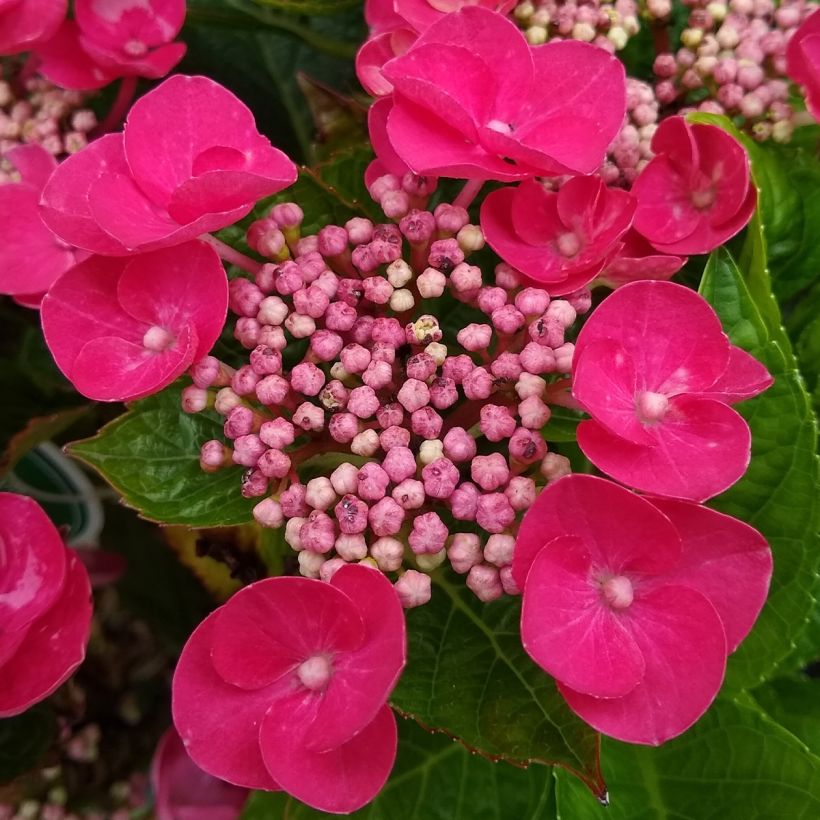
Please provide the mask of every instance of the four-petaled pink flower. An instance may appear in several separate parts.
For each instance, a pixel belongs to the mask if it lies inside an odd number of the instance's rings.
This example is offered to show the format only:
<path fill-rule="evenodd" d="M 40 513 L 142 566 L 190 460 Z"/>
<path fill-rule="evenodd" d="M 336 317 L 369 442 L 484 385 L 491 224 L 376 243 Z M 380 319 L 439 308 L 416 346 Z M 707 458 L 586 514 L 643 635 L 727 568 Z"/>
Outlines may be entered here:
<path fill-rule="evenodd" d="M 581 422 L 577 432 L 579 447 L 597 467 L 620 482 L 650 493 L 702 501 L 718 494 L 736 482 L 746 470 L 750 457 L 750 431 L 747 423 L 729 404 L 757 395 L 773 383 L 769 373 L 755 358 L 729 342 L 713 309 L 696 292 L 671 282 L 647 281 L 628 284 L 613 292 L 595 309 L 577 338 L 573 363 L 572 394 L 593 419 Z"/>
<path fill-rule="evenodd" d="M 336 571 L 330 582 L 292 577 L 269 578 L 244 588 L 206 619 L 189 638 L 180 658 L 173 681 L 173 719 L 192 759 L 205 771 L 237 785 L 266 790 L 282 789 L 318 810 L 339 813 L 353 812 L 371 800 L 382 787 L 394 763 L 397 741 L 395 717 L 386 702 L 404 666 L 406 650 L 403 609 L 391 584 L 383 574 L 363 565 L 347 565 Z"/>
<path fill-rule="evenodd" d="M 707 253 L 727 241 L 746 225 L 753 214 L 756 202 L 756 190 L 751 178 L 748 158 L 742 146 L 732 136 L 716 126 L 704 124 L 691 124 L 681 117 L 670 117 L 661 123 L 652 140 L 651 146 L 655 155 L 638 177 L 631 190 L 638 203 L 633 226 L 656 248 L 665 253 L 681 255 Z"/>
<path fill-rule="evenodd" d="M 175 729 L 172 727 L 165 732 L 157 746 L 151 764 L 151 783 L 155 798 L 155 812 L 157 820 L 237 820 L 248 797 L 248 790 L 225 782 L 203 771 L 193 763 L 186 751 L 183 743 Z"/>
<path fill-rule="evenodd" d="M 51 694 L 68 678 L 84 659 L 92 614 L 90 585 L 86 571 L 76 554 L 65 546 L 56 528 L 39 505 L 28 497 L 11 493 L 0 493 L 0 681 L 0 718 L 19 714 Z"/>
<path fill-rule="evenodd" d="M 787 59 L 787 73 L 790 78 L 801 85 L 805 91 L 807 107 L 816 119 L 820 119 L 820 8 L 803 22 L 788 42 L 786 53 Z"/>
<path fill-rule="evenodd" d="M 58 277 L 87 255 L 62 241 L 45 225 L 39 215 L 38 206 L 42 190 L 57 164 L 52 155 L 38 144 L 17 146 L 5 155 L 22 177 L 20 182 L 0 185 L 0 293 L 23 297 L 26 304 L 38 304 L 44 293 Z"/>
<path fill-rule="evenodd" d="M 227 279 L 219 257 L 210 246 L 198 241 L 141 255 L 131 258 L 108 258 L 94 255 L 62 276 L 50 290 L 42 302 L 41 315 L 44 336 L 57 365 L 80 393 L 98 401 L 126 401 L 149 395 L 165 387 L 211 350 L 224 325 L 228 302 Z"/>
<path fill-rule="evenodd" d="M 475 179 L 513 180 L 538 174 L 592 173 L 622 124 L 625 110 L 625 85 L 623 64 L 602 49 L 576 41 L 554 42 L 531 48 L 521 31 L 506 17 L 482 7 L 469 7 L 446 15 L 428 29 L 405 54 L 386 63 L 382 74 L 393 85 L 392 108 L 386 120 L 386 135 L 397 155 L 416 173 Z"/>
<path fill-rule="evenodd" d="M 68 5 L 67 0 L 0 0 L 0 55 L 10 55 L 26 51 L 52 36 L 60 26 L 66 16 Z"/>
<path fill-rule="evenodd" d="M 39 61 L 38 70 L 50 81 L 64 88 L 90 90 L 100 88 L 120 77 L 141 77 L 157 79 L 169 73 L 185 54 L 186 45 L 174 41 L 184 22 L 186 7 L 184 0 L 74 0 L 74 20 L 66 20 L 52 39 L 40 45 L 37 51 Z"/>
<path fill-rule="evenodd" d="M 619 189 L 608 189 L 599 177 L 574 177 L 566 182 L 557 193 L 547 190 L 536 180 L 528 180 L 515 187 L 505 187 L 491 193 L 485 199 L 481 209 L 481 226 L 487 241 L 499 256 L 552 295 L 571 293 L 590 283 L 622 246 L 620 240 L 630 226 L 635 208 L 635 201 L 630 194 Z"/>
<path fill-rule="evenodd" d="M 559 690 L 576 713 L 601 732 L 628 742 L 657 745 L 683 732 L 701 716 L 713 700 L 722 684 L 727 657 L 749 633 L 765 601 L 772 572 L 771 552 L 763 536 L 747 524 L 694 503 L 671 499 L 643 498 L 604 479 L 577 474 L 559 479 L 544 490 L 523 520 L 514 552 L 513 575 L 523 594 L 521 629 L 523 645 L 533 659 L 557 680 Z"/>
<path fill-rule="evenodd" d="M 64 240 L 102 255 L 118 255 L 176 245 L 231 224 L 245 216 L 259 199 L 277 192 L 296 181 L 296 166 L 256 130 L 253 114 L 234 94 L 208 78 L 175 75 L 137 101 L 128 116 L 124 133 L 105 135 L 59 165 L 43 192 L 42 219 Z"/>

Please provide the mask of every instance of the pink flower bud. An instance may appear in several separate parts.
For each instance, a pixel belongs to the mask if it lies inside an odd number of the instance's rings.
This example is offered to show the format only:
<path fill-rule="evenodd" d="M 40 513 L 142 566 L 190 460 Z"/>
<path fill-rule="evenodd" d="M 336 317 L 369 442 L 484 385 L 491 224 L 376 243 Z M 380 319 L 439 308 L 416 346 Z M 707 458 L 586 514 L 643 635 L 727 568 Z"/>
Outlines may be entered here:
<path fill-rule="evenodd" d="M 530 396 L 519 404 L 518 411 L 519 416 L 522 426 L 529 429 L 538 430 L 547 423 L 551 415 L 550 409 L 539 396 Z"/>
<path fill-rule="evenodd" d="M 284 522 L 284 515 L 280 503 L 272 498 L 267 498 L 256 505 L 253 510 L 253 517 L 260 526 L 271 528 L 278 528 L 282 526 Z"/>
<path fill-rule="evenodd" d="M 391 497 L 405 510 L 418 509 L 423 505 L 426 497 L 423 483 L 415 479 L 405 479 L 394 488 L 391 493 Z"/>
<path fill-rule="evenodd" d="M 391 481 L 397 484 L 406 479 L 415 475 L 417 467 L 415 457 L 412 451 L 406 446 L 398 446 L 390 448 L 382 462 L 382 467 L 387 473 Z"/>
<path fill-rule="evenodd" d="M 410 379 L 404 382 L 397 395 L 397 399 L 406 410 L 411 413 L 427 405 L 430 399 L 430 393 L 427 384 L 417 379 Z"/>
<path fill-rule="evenodd" d="M 232 462 L 232 451 L 221 442 L 217 440 L 211 440 L 204 443 L 200 449 L 200 466 L 203 471 L 208 472 L 216 472 L 216 471 Z"/>
<path fill-rule="evenodd" d="M 416 516 L 413 522 L 413 527 L 408 539 L 411 548 L 415 554 L 429 554 L 436 553 L 443 549 L 448 535 L 447 527 L 436 513 L 431 512 Z"/>
<path fill-rule="evenodd" d="M 255 392 L 257 398 L 262 405 L 273 406 L 281 405 L 287 396 L 290 390 L 290 385 L 283 377 L 276 375 L 271 375 L 263 378 L 256 383 Z"/>
<path fill-rule="evenodd" d="M 280 502 L 284 515 L 288 518 L 292 519 L 301 517 L 305 519 L 310 512 L 310 508 L 305 501 L 306 491 L 305 485 L 298 483 L 293 483 L 280 495 Z"/>
<path fill-rule="evenodd" d="M 313 318 L 307 315 L 296 313 L 291 313 L 286 319 L 284 324 L 288 331 L 296 338 L 307 338 L 315 332 L 316 328 L 316 324 Z"/>
<path fill-rule="evenodd" d="M 427 267 L 417 278 L 416 283 L 420 296 L 426 299 L 440 297 L 444 292 L 447 280 L 445 275 L 434 268 Z"/>
<path fill-rule="evenodd" d="M 375 463 L 371 462 L 363 466 L 360 470 L 358 476 L 358 486 L 357 490 L 360 497 L 368 501 L 376 501 L 384 497 L 390 481 L 389 475 L 382 467 Z"/>
<path fill-rule="evenodd" d="M 492 326 L 485 324 L 481 324 L 471 323 L 457 333 L 457 341 L 467 350 L 473 352 L 488 349 L 492 336 Z"/>
<path fill-rule="evenodd" d="M 450 545 L 447 550 L 447 556 L 455 572 L 462 574 L 467 573 L 472 567 L 481 562 L 482 558 L 482 551 L 479 536 L 471 533 L 457 533 L 452 536 Z"/>
<path fill-rule="evenodd" d="M 363 280 L 363 286 L 364 298 L 374 304 L 383 305 L 389 302 L 394 290 L 392 285 L 384 278 L 380 276 L 371 276 Z"/>
<path fill-rule="evenodd" d="M 488 492 L 504 486 L 509 479 L 510 474 L 506 459 L 499 453 L 493 453 L 486 456 L 476 456 L 471 463 L 471 476 L 474 482 L 484 490 Z"/>
<path fill-rule="evenodd" d="M 461 384 L 466 376 L 472 372 L 475 366 L 471 358 L 465 354 L 455 356 L 451 356 L 446 358 L 442 367 L 442 372 L 445 377 L 450 378 L 457 384 Z"/>
<path fill-rule="evenodd" d="M 466 210 L 462 207 L 446 203 L 441 203 L 435 208 L 434 213 L 436 225 L 440 231 L 455 234 L 469 222 L 469 216 Z"/>
<path fill-rule="evenodd" d="M 307 504 L 316 509 L 324 511 L 334 504 L 336 500 L 336 494 L 332 484 L 328 478 L 324 477 L 319 477 L 311 479 L 307 484 L 305 499 Z"/>
<path fill-rule="evenodd" d="M 458 392 L 455 383 L 451 378 L 441 377 L 434 380 L 430 385 L 430 402 L 435 408 L 440 410 L 448 408 L 457 402 L 458 398 Z"/>
<path fill-rule="evenodd" d="M 374 542 L 370 548 L 370 554 L 376 561 L 380 570 L 384 572 L 389 572 L 398 570 L 402 564 L 404 553 L 404 547 L 402 543 L 395 538 L 387 536 L 379 538 Z"/>
<path fill-rule="evenodd" d="M 250 365 L 254 373 L 260 376 L 263 376 L 280 373 L 282 368 L 282 360 L 281 355 L 278 351 L 264 345 L 259 345 L 250 353 Z"/>
<path fill-rule="evenodd" d="M 326 513 L 315 510 L 309 514 L 306 522 L 300 527 L 299 538 L 302 548 L 311 552 L 322 554 L 329 552 L 334 546 L 336 535 L 334 522 Z"/>
<path fill-rule="evenodd" d="M 383 211 L 388 218 L 394 219 L 398 219 L 404 216 L 408 211 L 410 207 L 410 198 L 406 191 L 387 191 L 381 198 L 379 202 Z"/>
<path fill-rule="evenodd" d="M 241 436 L 250 434 L 253 430 L 254 424 L 254 413 L 250 408 L 240 405 L 231 409 L 227 415 L 226 420 L 223 426 L 223 430 L 227 438 L 231 439 L 235 439 Z"/>
<path fill-rule="evenodd" d="M 355 217 L 347 221 L 344 226 L 348 234 L 349 242 L 354 245 L 366 244 L 371 241 L 373 234 L 373 224 L 371 220 L 359 217 Z"/>
<path fill-rule="evenodd" d="M 350 393 L 347 405 L 347 410 L 361 419 L 367 419 L 373 417 L 380 405 L 380 401 L 373 388 L 365 385 L 353 389 Z"/>
<path fill-rule="evenodd" d="M 526 321 L 524 315 L 513 305 L 508 304 L 492 312 L 491 317 L 493 327 L 500 333 L 508 335 L 512 335 L 516 333 L 525 325 Z"/>
<path fill-rule="evenodd" d="M 327 330 L 317 330 L 310 339 L 310 347 L 313 352 L 320 361 L 329 362 L 334 360 L 339 354 L 343 347 L 344 342 L 341 337 L 337 333 Z"/>
<path fill-rule="evenodd" d="M 246 498 L 252 498 L 259 497 L 266 494 L 268 489 L 268 479 L 259 469 L 249 469 L 243 475 L 241 481 L 241 495 Z"/>
<path fill-rule="evenodd" d="M 516 595 L 521 594 L 521 591 L 514 579 L 512 569 L 512 564 L 500 567 L 499 575 L 505 595 Z"/>
<path fill-rule="evenodd" d="M 189 371 L 195 386 L 204 389 L 214 386 L 219 387 L 223 387 L 230 383 L 230 378 L 233 371 L 213 356 L 206 356 L 193 364 Z"/>
<path fill-rule="evenodd" d="M 379 537 L 393 535 L 400 531 L 405 517 L 405 510 L 391 497 L 384 497 L 371 507 L 368 516 L 368 520 L 375 535 Z"/>
<path fill-rule="evenodd" d="M 236 395 L 243 396 L 254 394 L 256 386 L 260 379 L 259 374 L 255 372 L 250 365 L 245 365 L 237 370 L 233 375 L 231 379 L 231 386 Z"/>
<path fill-rule="evenodd" d="M 325 582 L 330 582 L 335 573 L 345 565 L 346 561 L 339 557 L 335 557 L 324 562 L 319 569 L 319 578 Z"/>
<path fill-rule="evenodd" d="M 461 520 L 474 520 L 476 515 L 478 499 L 481 493 L 476 486 L 470 482 L 464 482 L 454 490 L 449 499 L 449 504 L 454 518 Z"/>
<path fill-rule="evenodd" d="M 334 441 L 341 443 L 349 443 L 359 433 L 359 421 L 357 417 L 351 413 L 345 412 L 336 414 L 331 417 L 328 427 L 329 432 Z"/>
<path fill-rule="evenodd" d="M 399 221 L 399 227 L 401 232 L 411 244 L 420 244 L 428 242 L 436 229 L 436 220 L 431 212 L 413 209 Z"/>
<path fill-rule="evenodd" d="M 431 245 L 428 257 L 428 265 L 441 271 L 446 274 L 451 272 L 464 261 L 464 254 L 455 239 L 435 240 Z"/>
<path fill-rule="evenodd" d="M 333 257 L 341 254 L 348 248 L 348 233 L 344 228 L 334 225 L 328 225 L 319 230 L 317 237 L 317 247 L 318 251 L 322 256 L 329 257 Z"/>
<path fill-rule="evenodd" d="M 523 476 L 514 476 L 509 482 L 504 492 L 513 509 L 517 512 L 526 511 L 534 503 L 537 493 L 534 481 L 530 478 Z"/>
<path fill-rule="evenodd" d="M 291 229 L 300 226 L 304 218 L 303 210 L 296 203 L 290 202 L 276 204 L 271 210 L 271 217 L 276 220 L 280 227 L 284 229 Z"/>
<path fill-rule="evenodd" d="M 331 484 L 335 492 L 340 495 L 345 495 L 355 493 L 358 486 L 358 468 L 354 465 L 345 461 L 337 467 L 331 474 L 330 479 Z"/>
<path fill-rule="evenodd" d="M 306 396 L 317 396 L 325 382 L 325 375 L 317 366 L 309 362 L 302 362 L 294 367 L 291 372 L 291 385 L 294 390 Z"/>
<path fill-rule="evenodd" d="M 350 449 L 352 453 L 367 458 L 374 456 L 378 451 L 380 446 L 378 433 L 372 429 L 366 429 L 356 435 L 350 444 Z"/>
<path fill-rule="evenodd" d="M 266 477 L 280 479 L 288 475 L 292 466 L 290 457 L 285 453 L 277 449 L 267 449 L 260 457 L 257 463 L 257 467 Z"/>
<path fill-rule="evenodd" d="M 505 379 L 513 382 L 517 380 L 521 373 L 522 369 L 518 354 L 510 352 L 503 352 L 491 363 L 490 368 L 491 372 L 496 379 Z"/>
<path fill-rule="evenodd" d="M 549 481 L 553 481 L 571 473 L 571 465 L 569 459 L 562 455 L 555 453 L 549 452 L 544 455 L 541 462 L 540 469 L 541 474 Z"/>
<path fill-rule="evenodd" d="M 431 579 L 428 574 L 409 569 L 393 584 L 395 591 L 403 607 L 408 609 L 426 604 L 431 598 Z"/>
<path fill-rule="evenodd" d="M 467 461 L 475 457 L 476 452 L 476 443 L 473 437 L 462 427 L 455 427 L 447 432 L 443 440 L 443 451 L 447 458 L 456 463 Z"/>
<path fill-rule="evenodd" d="M 465 395 L 468 399 L 475 400 L 486 399 L 492 394 L 494 387 L 494 378 L 484 367 L 474 367 L 472 371 L 463 378 L 462 385 Z"/>
<path fill-rule="evenodd" d="M 482 287 L 477 296 L 477 303 L 479 308 L 485 313 L 490 315 L 495 311 L 507 304 L 507 292 L 504 288 L 498 287 Z"/>
<path fill-rule="evenodd" d="M 476 522 L 489 533 L 501 533 L 515 521 L 515 512 L 506 497 L 503 493 L 496 492 L 482 495 L 478 498 L 476 510 Z"/>
<path fill-rule="evenodd" d="M 443 424 L 443 419 L 431 406 L 427 406 L 415 411 L 411 415 L 411 429 L 414 434 L 424 439 L 429 440 L 437 439 L 441 431 Z"/>
<path fill-rule="evenodd" d="M 486 603 L 498 599 L 503 593 L 503 588 L 501 583 L 498 568 L 487 564 L 480 564 L 471 568 L 466 579 L 466 584 L 481 601 Z"/>
<path fill-rule="evenodd" d="M 294 424 L 307 431 L 312 431 L 317 432 L 323 429 L 325 425 L 325 415 L 323 409 L 309 402 L 304 402 L 295 409 L 292 418 Z"/>
<path fill-rule="evenodd" d="M 488 563 L 493 564 L 499 568 L 511 564 L 515 546 L 515 539 L 512 535 L 504 534 L 495 534 L 490 536 L 484 549 L 484 558 Z"/>
<path fill-rule="evenodd" d="M 237 438 L 234 443 L 233 461 L 237 464 L 249 467 L 255 467 L 260 456 L 268 449 L 256 434 L 248 434 Z"/>
<path fill-rule="evenodd" d="M 667 53 L 657 55 L 653 64 L 653 70 L 656 75 L 663 79 L 674 77 L 677 71 L 677 64 L 674 55 Z"/>
<path fill-rule="evenodd" d="M 240 317 L 237 321 L 234 328 L 234 337 L 241 345 L 247 349 L 252 349 L 258 344 L 260 329 L 260 325 L 255 318 L 247 317 Z"/>
<path fill-rule="evenodd" d="M 287 341 L 283 329 L 277 326 L 263 325 L 260 329 L 258 336 L 258 344 L 280 352 L 285 348 Z"/>
<path fill-rule="evenodd" d="M 305 511 L 305 517 L 293 517 L 286 521 L 284 538 L 294 551 L 299 551 L 303 549 L 300 538 L 300 534 L 301 528 L 307 520 L 306 516 L 309 512 Z"/>
<path fill-rule="evenodd" d="M 363 533 L 367 527 L 368 521 L 368 505 L 354 494 L 345 494 L 335 507 L 334 513 L 340 529 L 343 534 L 356 534 Z"/>
<path fill-rule="evenodd" d="M 380 435 L 379 438 L 381 448 L 387 453 L 394 447 L 405 447 L 409 445 L 411 436 L 408 429 L 395 425 L 387 427 Z"/>
<path fill-rule="evenodd" d="M 335 550 L 340 557 L 344 560 L 350 562 L 358 561 L 366 557 L 367 553 L 367 548 L 365 538 L 360 534 L 350 534 L 342 533 L 337 538 L 335 542 Z"/>
<path fill-rule="evenodd" d="M 193 385 L 189 385 L 183 389 L 181 396 L 181 405 L 183 412 L 191 414 L 200 412 L 207 407 L 210 395 L 208 391 Z"/>
<path fill-rule="evenodd" d="M 223 387 L 216 395 L 214 407 L 217 413 L 221 415 L 226 415 L 235 407 L 242 404 L 242 399 L 229 387 Z"/>
<path fill-rule="evenodd" d="M 497 442 L 510 437 L 515 431 L 517 424 L 507 407 L 490 404 L 481 407 L 479 426 L 480 430 L 489 441 Z"/>
<path fill-rule="evenodd" d="M 550 298 L 547 292 L 539 288 L 525 288 L 518 293 L 515 298 L 515 306 L 520 312 L 526 316 L 539 316 L 545 312 L 550 303 Z"/>
<path fill-rule="evenodd" d="M 572 369 L 572 364 L 575 347 L 573 343 L 567 342 L 554 350 L 555 355 L 556 367 L 557 372 L 564 373 L 570 373 Z"/>
<path fill-rule="evenodd" d="M 525 464 L 531 464 L 542 459 L 546 452 L 546 444 L 538 433 L 519 427 L 515 432 L 510 439 L 509 448 L 509 452 L 512 459 Z"/>
<path fill-rule="evenodd" d="M 555 355 L 553 350 L 536 342 L 529 342 L 523 349 L 519 355 L 519 360 L 523 368 L 529 373 L 536 375 L 555 371 Z"/>
<path fill-rule="evenodd" d="M 232 311 L 240 316 L 255 317 L 265 296 L 261 290 L 253 283 L 246 279 L 240 277 L 229 281 L 229 306 Z"/>
<path fill-rule="evenodd" d="M 315 552 L 303 549 L 298 556 L 299 571 L 302 576 L 307 578 L 316 579 L 320 578 L 321 569 L 326 560 L 319 552 Z"/>
<path fill-rule="evenodd" d="M 448 498 L 459 483 L 460 477 L 458 469 L 449 458 L 439 458 L 424 467 L 422 471 L 422 478 L 426 495 L 433 498 L 442 499 Z"/>

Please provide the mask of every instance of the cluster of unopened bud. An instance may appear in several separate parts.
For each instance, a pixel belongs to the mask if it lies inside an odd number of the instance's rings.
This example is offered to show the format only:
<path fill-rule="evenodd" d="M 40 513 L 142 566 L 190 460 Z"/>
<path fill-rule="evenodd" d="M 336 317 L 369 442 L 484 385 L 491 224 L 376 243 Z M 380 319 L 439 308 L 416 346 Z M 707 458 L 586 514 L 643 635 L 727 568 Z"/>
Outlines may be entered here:
<path fill-rule="evenodd" d="M 81 92 L 58 88 L 42 78 L 34 76 L 21 82 L 19 78 L 0 80 L 0 156 L 18 145 L 37 143 L 54 156 L 75 153 L 87 145 L 89 132 L 97 126 L 97 120 L 93 111 L 84 107 L 85 95 Z M 0 183 L 17 180 L 10 166 L 0 162 Z"/>
<path fill-rule="evenodd" d="M 780 142 L 789 141 L 795 126 L 794 112 L 789 102 L 789 83 L 786 73 L 786 45 L 798 26 L 817 6 L 804 0 L 786 0 L 778 4 L 767 0 L 697 0 L 685 4 L 691 7 L 687 25 L 681 34 L 681 46 L 677 51 L 657 54 L 653 68 L 658 80 L 655 90 L 658 101 L 664 106 L 684 114 L 694 110 L 727 115 L 741 122 L 744 129 L 760 141 L 770 138 Z"/>
<path fill-rule="evenodd" d="M 396 588 L 405 606 L 421 605 L 430 598 L 430 573 L 447 560 L 482 601 L 517 591 L 509 569 L 517 525 L 541 485 L 570 471 L 568 459 L 548 449 L 541 431 L 551 417 L 550 405 L 566 402 L 574 346 L 564 337 L 579 313 L 590 309 L 589 290 L 553 300 L 544 290 L 522 284 L 518 273 L 502 262 L 490 276 L 468 258 L 485 245 L 480 227 L 470 224 L 466 209 L 447 203 L 424 207 L 436 185 L 428 180 L 384 176 L 370 186 L 371 195 L 394 220 L 378 224 L 360 216 L 302 237 L 302 212 L 293 202 L 278 205 L 248 229 L 248 246 L 267 259 L 252 278 L 232 279 L 229 305 L 237 317 L 234 336 L 250 352 L 249 363 L 235 370 L 210 355 L 191 368 L 193 384 L 183 391 L 183 408 L 194 413 L 211 406 L 224 417 L 224 439 L 203 443 L 200 463 L 207 472 L 238 464 L 245 468 L 240 492 L 259 501 L 253 515 L 262 527 L 283 527 L 304 576 L 328 579 L 343 563 L 365 561 L 397 576 Z"/>
<path fill-rule="evenodd" d="M 592 43 L 613 53 L 624 48 L 631 37 L 640 30 L 636 0 L 528 0 L 524 0 L 516 5 L 513 11 L 513 17 L 523 29 L 529 42 L 535 46 L 552 40 L 571 39 Z"/>

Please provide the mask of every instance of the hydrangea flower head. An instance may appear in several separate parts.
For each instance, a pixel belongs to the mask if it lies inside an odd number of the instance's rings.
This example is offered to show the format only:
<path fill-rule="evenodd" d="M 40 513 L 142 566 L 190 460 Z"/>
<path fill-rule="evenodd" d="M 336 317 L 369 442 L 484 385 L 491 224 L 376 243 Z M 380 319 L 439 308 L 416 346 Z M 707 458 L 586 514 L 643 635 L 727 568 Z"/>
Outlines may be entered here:
<path fill-rule="evenodd" d="M 27 296 L 30 301 L 37 301 L 55 280 L 86 254 L 60 240 L 45 224 L 39 216 L 38 206 L 42 190 L 57 164 L 53 157 L 39 144 L 17 146 L 5 155 L 19 173 L 20 182 L 0 184 L 0 293 Z"/>
<path fill-rule="evenodd" d="M 59 279 L 43 300 L 41 315 L 45 339 L 58 366 L 81 394 L 100 401 L 127 401 L 151 394 L 171 383 L 196 360 L 207 354 L 220 334 L 227 310 L 228 293 L 227 279 L 219 257 L 209 245 L 196 241 L 130 258 L 92 256 Z"/>
<path fill-rule="evenodd" d="M 820 118 L 820 10 L 817 10 L 803 22 L 788 42 L 787 51 L 787 71 L 790 78 L 801 85 L 805 91 L 807 106 L 816 119 Z"/>
<path fill-rule="evenodd" d="M 137 101 L 128 115 L 124 134 L 106 135 L 60 164 L 45 188 L 42 199 L 43 219 L 63 239 L 98 254 L 115 255 L 176 245 L 231 224 L 246 215 L 258 199 L 282 190 L 296 180 L 296 166 L 257 131 L 252 112 L 231 93 L 208 78 L 175 75 Z"/>
<path fill-rule="evenodd" d="M 386 122 L 386 134 L 394 150 L 414 173 L 477 179 L 512 180 L 537 174 L 591 173 L 601 162 L 608 146 L 622 124 L 625 110 L 624 69 L 618 60 L 602 50 L 577 41 L 557 42 L 531 48 L 518 28 L 504 16 L 481 7 L 469 7 L 447 15 L 428 29 L 405 54 L 392 60 L 383 67 L 383 74 L 393 86 L 392 107 Z"/>
<path fill-rule="evenodd" d="M 656 153 L 637 178 L 631 190 L 638 203 L 633 226 L 657 249 L 665 253 L 681 255 L 707 253 L 725 242 L 741 230 L 751 218 L 756 202 L 756 191 L 751 177 L 748 158 L 742 146 L 729 134 L 717 126 L 702 124 L 691 124 L 681 117 L 670 117 L 661 123 L 652 140 L 652 150 Z"/>
<path fill-rule="evenodd" d="M 68 5 L 67 0 L 0 0 L 0 55 L 10 55 L 26 51 L 41 42 L 51 37 L 58 29 L 66 16 Z"/>
<path fill-rule="evenodd" d="M 710 705 L 722 683 L 727 657 L 747 635 L 766 599 L 772 567 L 769 545 L 756 530 L 735 519 L 690 502 L 639 497 L 607 480 L 574 474 L 556 481 L 539 496 L 522 523 L 514 553 L 513 574 L 524 592 L 521 625 L 524 648 L 539 665 L 556 678 L 561 693 L 575 712 L 599 731 L 628 742 L 658 745 L 688 729 Z"/>
<path fill-rule="evenodd" d="M 87 573 L 76 554 L 65 547 L 56 528 L 39 505 L 30 498 L 12 493 L 0 493 L 0 677 L 4 683 L 0 690 L 0 717 L 7 717 L 21 713 L 53 692 L 68 678 L 84 658 L 91 622 L 91 591 Z"/>
<path fill-rule="evenodd" d="M 203 770 L 237 785 L 270 790 L 282 789 L 319 810 L 340 813 L 352 812 L 372 799 L 385 782 L 395 758 L 397 740 L 395 719 L 386 702 L 405 664 L 405 628 L 402 607 L 390 583 L 378 572 L 364 565 L 340 568 L 329 583 L 304 578 L 280 577 L 263 580 L 242 589 L 198 626 L 183 650 L 173 681 L 173 719 L 191 757 Z"/>
<path fill-rule="evenodd" d="M 51 81 L 65 88 L 80 89 L 97 89 L 120 77 L 141 77 L 157 79 L 166 75 L 184 56 L 186 45 L 173 41 L 184 23 L 186 3 L 182 0 L 76 0 L 74 4 L 74 19 L 65 21 L 52 39 L 40 46 L 38 56 L 41 60 L 39 71 Z"/>
<path fill-rule="evenodd" d="M 190 758 L 178 733 L 172 727 L 165 732 L 157 746 L 151 764 L 151 783 L 155 798 L 155 809 L 157 820 L 235 820 L 239 815 L 248 796 L 247 790 L 225 782 L 208 774 L 197 767 Z"/>
<path fill-rule="evenodd" d="M 747 422 L 728 405 L 762 392 L 773 382 L 765 368 L 750 355 L 730 344 L 714 311 L 702 297 L 687 288 L 669 282 L 649 281 L 631 283 L 615 291 L 595 310 L 577 338 L 573 371 L 573 395 L 592 417 L 578 426 L 578 443 L 586 455 L 599 468 L 617 480 L 647 492 L 702 501 L 724 491 L 743 475 L 750 459 L 750 434 Z"/>
<path fill-rule="evenodd" d="M 558 192 L 548 191 L 536 180 L 528 180 L 515 187 L 506 187 L 492 192 L 484 200 L 481 210 L 481 225 L 490 246 L 507 262 L 517 269 L 532 282 L 554 295 L 569 293 L 587 285 L 595 278 L 622 247 L 621 238 L 630 226 L 635 208 L 634 198 L 625 191 L 607 188 L 599 177 L 573 177 L 564 183 Z"/>

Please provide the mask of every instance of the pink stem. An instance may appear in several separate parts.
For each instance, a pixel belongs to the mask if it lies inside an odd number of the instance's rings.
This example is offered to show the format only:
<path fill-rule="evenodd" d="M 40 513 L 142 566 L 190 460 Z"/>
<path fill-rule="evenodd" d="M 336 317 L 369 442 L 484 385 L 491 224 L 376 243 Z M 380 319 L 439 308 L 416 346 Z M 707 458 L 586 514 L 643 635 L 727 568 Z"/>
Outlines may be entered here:
<path fill-rule="evenodd" d="M 254 276 L 260 271 L 262 265 L 258 262 L 243 254 L 210 234 L 203 234 L 199 238 L 212 246 L 217 252 L 222 260 L 238 267 Z"/>
<path fill-rule="evenodd" d="M 94 130 L 93 136 L 99 136 L 110 132 L 119 129 L 123 121 L 136 93 L 137 85 L 137 77 L 132 76 L 122 78 L 114 103 L 104 119 Z"/>
<path fill-rule="evenodd" d="M 453 202 L 453 205 L 467 209 L 473 201 L 483 186 L 484 180 L 474 179 L 467 181 Z"/>

